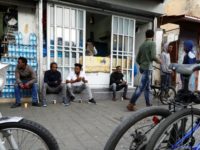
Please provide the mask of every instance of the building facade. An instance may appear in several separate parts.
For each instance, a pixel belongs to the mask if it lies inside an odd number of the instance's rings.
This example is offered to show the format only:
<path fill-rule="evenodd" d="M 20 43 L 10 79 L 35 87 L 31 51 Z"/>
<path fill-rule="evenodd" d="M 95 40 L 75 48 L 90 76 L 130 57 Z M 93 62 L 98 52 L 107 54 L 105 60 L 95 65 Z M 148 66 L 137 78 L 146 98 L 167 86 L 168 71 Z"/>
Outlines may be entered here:
<path fill-rule="evenodd" d="M 166 1 L 165 10 L 165 15 L 159 19 L 158 23 L 162 26 L 160 27 L 165 30 L 164 41 L 171 42 L 173 43 L 174 47 L 173 51 L 171 55 L 172 59 L 173 59 L 172 62 L 178 63 L 182 63 L 183 61 L 184 52 L 183 48 L 183 44 L 185 40 L 192 40 L 194 44 L 193 50 L 196 52 L 196 56 L 198 60 L 200 55 L 200 52 L 199 54 L 200 46 L 199 42 L 200 36 L 200 32 L 199 28 L 200 22 L 199 16 L 200 1 L 184 0 L 180 1 L 176 0 L 168 0 Z M 198 90 L 200 89 L 200 85 L 198 82 L 200 77 L 199 72 L 195 72 L 193 76 L 189 85 L 191 90 Z M 174 83 L 179 85 L 178 88 L 182 87 L 181 86 L 180 76 L 177 73 L 177 75 L 173 77 Z"/>
<path fill-rule="evenodd" d="M 88 0 L 84 1 L 78 0 L 66 0 L 60 1 L 52 0 L 54 1 L 48 0 L 45 5 L 44 11 L 46 18 L 46 32 L 46 38 L 44 38 L 46 44 L 46 52 L 44 52 L 44 70 L 49 68 L 50 62 L 54 61 L 58 63 L 59 69 L 62 73 L 64 82 L 67 76 L 67 75 L 73 68 L 75 63 L 83 63 L 83 69 L 87 74 L 91 87 L 96 88 L 101 88 L 108 87 L 110 74 L 115 68 L 118 65 L 122 66 L 125 80 L 132 86 L 134 85 L 133 68 L 135 56 L 141 43 L 145 40 L 145 31 L 148 29 L 156 29 L 157 27 L 156 17 L 160 16 L 163 12 L 163 8 L 164 4 L 163 1 L 155 0 L 127 1 L 129 0 L 112 0 L 108 1 L 104 0 L 92 1 Z M 86 48 L 86 43 L 87 39 L 91 39 L 93 41 L 98 52 L 96 56 L 88 56 L 85 54 Z"/>
<path fill-rule="evenodd" d="M 157 17 L 163 14 L 164 0 L 142 0 L 138 1 L 120 0 L 84 0 L 33 0 L 29 1 L 23 0 L 0 0 L 0 35 L 5 43 L 3 47 L 1 61 L 10 64 L 7 76 L 6 86 L 3 91 L 3 98 L 9 98 L 14 97 L 14 86 L 15 81 L 14 74 L 14 70 L 19 56 L 23 56 L 28 58 L 28 63 L 37 71 L 38 81 L 41 88 L 43 80 L 44 71 L 48 69 L 51 62 L 57 62 L 60 71 L 62 72 L 63 81 L 64 83 L 68 73 L 73 70 L 74 63 L 83 63 L 83 69 L 86 73 L 88 77 L 91 88 L 108 88 L 110 74 L 115 68 L 118 65 L 122 66 L 122 70 L 124 74 L 124 78 L 130 86 L 134 86 L 135 80 L 133 75 L 134 69 L 135 57 L 139 47 L 145 39 L 145 30 L 150 29 L 157 30 Z M 88 39 L 92 40 L 97 50 L 96 56 L 87 56 L 86 51 L 86 42 Z M 14 28 L 8 26 L 9 20 Z M 5 34 L 11 33 L 9 39 Z"/>

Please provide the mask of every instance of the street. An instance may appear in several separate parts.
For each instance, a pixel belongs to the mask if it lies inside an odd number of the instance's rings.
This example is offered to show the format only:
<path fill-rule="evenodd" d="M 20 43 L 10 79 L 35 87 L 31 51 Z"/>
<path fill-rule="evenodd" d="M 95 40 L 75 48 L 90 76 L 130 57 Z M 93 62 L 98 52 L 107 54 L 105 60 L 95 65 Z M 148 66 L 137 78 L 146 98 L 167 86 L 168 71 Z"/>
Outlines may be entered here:
<path fill-rule="evenodd" d="M 33 107 L 29 104 L 27 109 L 23 107 L 14 109 L 10 109 L 10 104 L 1 104 L 0 107 L 1 113 L 5 116 L 22 116 L 26 118 L 37 122 L 41 124 L 49 130 L 54 135 L 58 142 L 61 150 L 102 150 L 107 140 L 111 134 L 114 128 L 119 124 L 121 119 L 126 116 L 133 112 L 128 112 L 126 108 L 128 101 L 123 101 L 119 100 L 115 102 L 108 100 L 98 100 L 97 105 L 91 104 L 84 102 L 83 103 L 73 102 L 69 107 L 65 107 L 60 103 L 53 104 L 49 102 L 48 106 L 46 108 L 40 107 Z M 144 100 L 142 96 L 138 101 L 138 108 L 141 109 L 144 105 Z M 158 101 L 154 99 L 154 104 L 157 105 Z"/>

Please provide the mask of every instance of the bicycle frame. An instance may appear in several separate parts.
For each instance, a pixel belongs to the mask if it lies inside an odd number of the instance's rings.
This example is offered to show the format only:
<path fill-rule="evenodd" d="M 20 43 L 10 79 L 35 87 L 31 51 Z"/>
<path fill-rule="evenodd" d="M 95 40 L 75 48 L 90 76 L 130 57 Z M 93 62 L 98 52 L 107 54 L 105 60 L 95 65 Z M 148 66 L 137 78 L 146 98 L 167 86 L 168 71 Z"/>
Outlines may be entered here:
<path fill-rule="evenodd" d="M 194 127 L 193 127 L 180 139 L 173 145 L 172 146 L 171 148 L 173 149 L 180 148 L 178 145 L 182 143 L 186 140 L 193 135 L 194 132 L 200 128 L 200 123 L 198 119 L 198 122 L 195 123 Z M 200 145 L 200 143 L 196 146 L 194 147 L 199 147 Z M 183 147 L 182 145 L 181 147 Z M 186 148 L 185 146 L 184 148 Z"/>

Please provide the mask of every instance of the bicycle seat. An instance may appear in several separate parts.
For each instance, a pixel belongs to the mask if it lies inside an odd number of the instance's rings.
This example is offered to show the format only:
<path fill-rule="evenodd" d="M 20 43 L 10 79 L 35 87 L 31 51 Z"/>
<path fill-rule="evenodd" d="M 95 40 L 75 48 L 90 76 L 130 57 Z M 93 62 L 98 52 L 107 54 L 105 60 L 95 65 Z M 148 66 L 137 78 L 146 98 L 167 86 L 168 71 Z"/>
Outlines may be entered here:
<path fill-rule="evenodd" d="M 200 64 L 181 64 L 173 63 L 171 64 L 170 64 L 169 68 L 176 71 L 178 73 L 185 75 L 190 75 L 195 71 L 200 70 Z"/>

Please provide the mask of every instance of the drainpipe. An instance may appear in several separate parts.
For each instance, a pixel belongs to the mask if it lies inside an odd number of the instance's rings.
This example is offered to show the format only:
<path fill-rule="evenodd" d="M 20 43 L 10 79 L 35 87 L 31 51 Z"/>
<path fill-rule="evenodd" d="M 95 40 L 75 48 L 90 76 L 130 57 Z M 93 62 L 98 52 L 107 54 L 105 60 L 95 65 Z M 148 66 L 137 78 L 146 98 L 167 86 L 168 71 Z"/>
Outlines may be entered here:
<path fill-rule="evenodd" d="M 43 70 L 43 19 L 42 21 L 43 17 L 43 0 L 39 0 L 38 3 L 38 54 L 37 52 L 38 56 L 38 78 L 39 88 L 40 90 L 42 86 Z"/>

